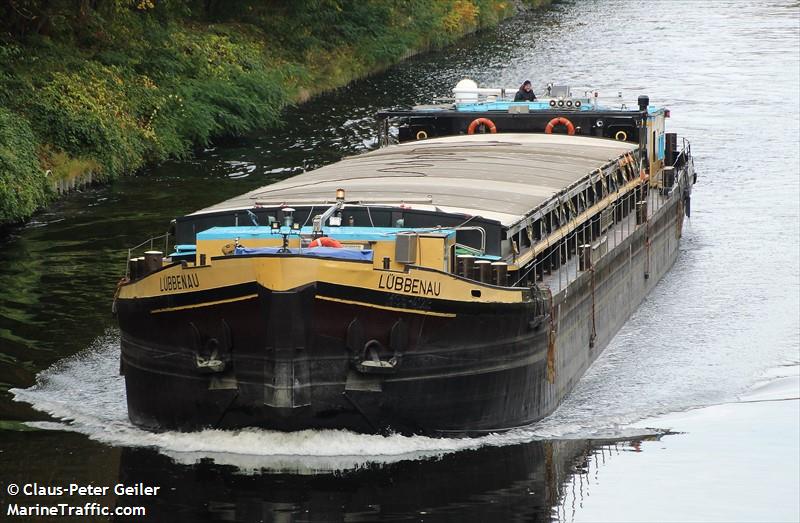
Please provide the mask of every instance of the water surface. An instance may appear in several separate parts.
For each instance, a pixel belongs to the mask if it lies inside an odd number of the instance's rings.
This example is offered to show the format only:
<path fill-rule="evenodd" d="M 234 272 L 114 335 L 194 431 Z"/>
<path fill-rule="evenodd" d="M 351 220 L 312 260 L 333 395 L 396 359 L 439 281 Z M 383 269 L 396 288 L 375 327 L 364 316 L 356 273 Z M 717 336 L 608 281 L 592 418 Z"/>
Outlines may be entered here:
<path fill-rule="evenodd" d="M 466 520 L 470 521 L 698 519 L 705 520 L 791 520 L 800 518 L 797 453 L 798 402 L 791 386 L 764 403 L 734 403 L 780 371 L 800 366 L 800 270 L 798 266 L 800 170 L 800 5 L 795 1 L 574 1 L 523 16 L 436 53 L 423 56 L 287 111 L 282 128 L 214 145 L 189 161 L 164 163 L 138 176 L 69 196 L 5 239 L 0 256 L 0 480 L 113 482 L 137 478 L 164 485 L 168 493 L 150 502 L 151 513 L 164 519 L 205 520 Z M 150 434 L 134 428 L 126 420 L 122 380 L 116 375 L 118 334 L 110 310 L 111 295 L 124 268 L 125 248 L 165 229 L 170 218 L 375 146 L 375 112 L 380 108 L 425 102 L 448 92 L 465 75 L 484 85 L 514 86 L 529 77 L 537 87 L 549 81 L 596 88 L 602 96 L 648 94 L 653 103 L 671 108 L 670 129 L 691 139 L 699 177 L 678 260 L 557 412 L 535 426 L 477 440 L 362 436 L 339 431 L 284 434 L 261 431 Z M 749 510 L 728 510 L 742 503 L 742 490 L 762 494 L 745 500 Z M 46 430 L 18 433 L 21 421 Z M 669 415 L 703 407 L 686 420 Z M 705 486 L 714 496 L 686 496 Z M 770 428 L 771 432 L 741 431 L 746 426 Z"/>

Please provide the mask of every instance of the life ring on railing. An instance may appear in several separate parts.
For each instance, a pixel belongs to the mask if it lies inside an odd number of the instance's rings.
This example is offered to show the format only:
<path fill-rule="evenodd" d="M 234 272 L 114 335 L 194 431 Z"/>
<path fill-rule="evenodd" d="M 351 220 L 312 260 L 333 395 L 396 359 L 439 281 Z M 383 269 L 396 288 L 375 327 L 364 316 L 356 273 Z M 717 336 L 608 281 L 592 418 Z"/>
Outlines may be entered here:
<path fill-rule="evenodd" d="M 474 120 L 470 123 L 467 130 L 467 134 L 473 135 L 477 129 L 479 125 L 483 125 L 493 134 L 497 132 L 497 128 L 493 121 L 487 118 L 482 117 Z"/>
<path fill-rule="evenodd" d="M 308 248 L 323 247 L 342 248 L 343 246 L 340 242 L 328 237 L 320 237 L 310 242 Z"/>
<path fill-rule="evenodd" d="M 556 117 L 549 121 L 545 128 L 545 134 L 552 134 L 554 128 L 559 125 L 564 125 L 567 129 L 569 135 L 575 135 L 575 128 L 572 122 L 568 119 L 564 117 Z"/>

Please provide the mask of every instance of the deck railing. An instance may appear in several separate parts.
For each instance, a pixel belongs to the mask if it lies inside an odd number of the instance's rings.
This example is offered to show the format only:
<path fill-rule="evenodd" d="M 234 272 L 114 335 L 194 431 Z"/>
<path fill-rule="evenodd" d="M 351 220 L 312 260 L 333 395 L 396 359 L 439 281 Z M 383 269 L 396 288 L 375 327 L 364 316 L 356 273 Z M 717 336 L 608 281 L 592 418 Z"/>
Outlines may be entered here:
<path fill-rule="evenodd" d="M 146 250 L 155 250 L 157 242 L 159 245 L 162 238 L 164 246 L 163 252 L 165 256 L 169 253 L 169 244 L 170 234 L 168 230 L 165 234 L 149 238 L 139 244 L 127 249 L 126 265 L 125 272 L 125 278 L 129 278 L 130 274 L 130 265 L 132 254 L 146 246 L 150 247 Z"/>
<path fill-rule="evenodd" d="M 535 274 L 538 285 L 547 287 L 555 294 L 564 289 L 584 273 L 597 259 L 591 260 L 588 266 L 583 264 L 580 259 L 582 246 L 589 245 L 589 249 L 602 250 L 605 242 L 605 253 L 614 249 L 645 223 L 637 224 L 636 209 L 622 198 L 611 205 L 612 224 L 598 236 L 592 233 L 592 221 L 585 222 L 559 241 L 547 246 L 550 254 L 542 257 L 527 267 L 513 285 L 518 285 Z M 662 194 L 657 190 L 648 190 L 647 195 L 647 221 L 670 200 L 672 194 Z M 623 205 L 627 205 L 627 213 L 621 219 L 617 219 Z M 552 256 L 560 256 L 558 267 L 554 269 Z"/>

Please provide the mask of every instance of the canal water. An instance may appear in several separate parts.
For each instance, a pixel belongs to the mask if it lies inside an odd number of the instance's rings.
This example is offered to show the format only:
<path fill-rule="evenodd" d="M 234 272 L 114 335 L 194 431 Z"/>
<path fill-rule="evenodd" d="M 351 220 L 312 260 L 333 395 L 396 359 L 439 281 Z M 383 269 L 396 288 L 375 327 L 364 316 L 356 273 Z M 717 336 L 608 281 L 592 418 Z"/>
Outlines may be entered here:
<path fill-rule="evenodd" d="M 70 195 L 3 239 L 0 252 L 0 521 L 10 502 L 43 503 L 96 501 L 109 506 L 146 506 L 149 521 L 523 521 L 555 519 L 569 521 L 706 520 L 798 521 L 800 390 L 800 204 L 800 4 L 796 0 L 734 1 L 572 1 L 523 15 L 434 54 L 423 55 L 286 112 L 282 128 L 212 146 L 186 161 L 165 163 L 132 178 Z M 653 103 L 671 108 L 670 129 L 690 139 L 699 176 L 678 260 L 557 412 L 539 424 L 504 434 L 468 440 L 358 435 L 342 431 L 309 431 L 287 434 L 256 430 L 152 434 L 128 424 L 118 364 L 118 332 L 110 312 L 111 296 L 124 268 L 125 248 L 164 231 L 170 219 L 254 188 L 376 146 L 375 111 L 445 97 L 463 76 L 485 85 L 514 86 L 529 78 L 539 87 L 550 81 L 599 90 L 601 96 L 648 94 Z M 157 496 L 29 498 L 10 496 L 6 485 L 32 483 L 43 485 L 140 483 L 162 487 Z"/>

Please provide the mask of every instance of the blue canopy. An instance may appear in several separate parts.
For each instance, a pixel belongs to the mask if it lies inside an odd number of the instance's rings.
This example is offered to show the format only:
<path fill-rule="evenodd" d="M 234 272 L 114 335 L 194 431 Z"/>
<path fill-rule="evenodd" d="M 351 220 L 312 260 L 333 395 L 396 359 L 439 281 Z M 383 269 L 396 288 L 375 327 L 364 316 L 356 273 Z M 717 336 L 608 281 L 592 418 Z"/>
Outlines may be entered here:
<path fill-rule="evenodd" d="M 288 249 L 288 252 L 283 252 L 286 254 L 324 258 L 330 258 L 346 260 L 373 261 L 373 250 L 363 250 L 342 248 L 324 247 L 314 247 L 316 248 L 296 249 Z M 234 251 L 234 255 L 279 254 L 280 247 L 267 247 L 255 248 L 237 247 Z"/>

